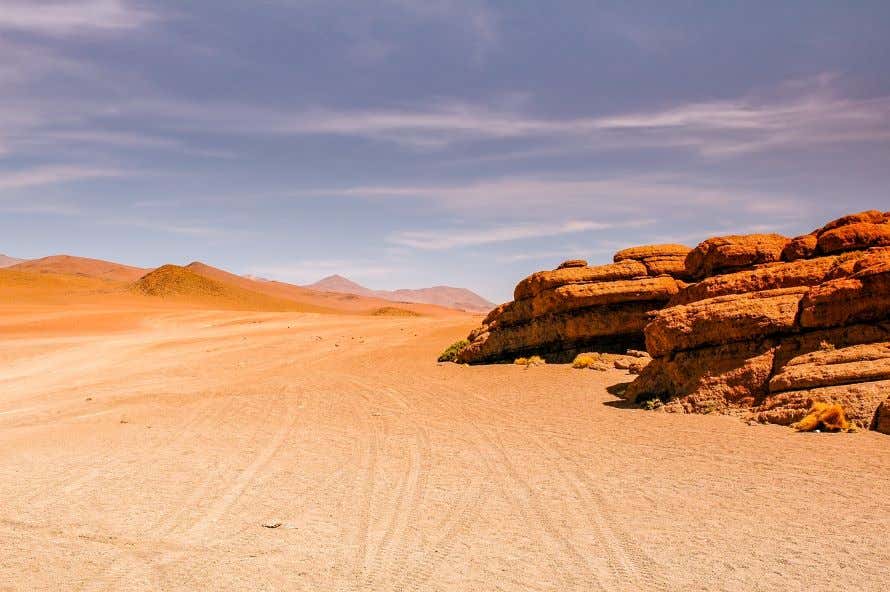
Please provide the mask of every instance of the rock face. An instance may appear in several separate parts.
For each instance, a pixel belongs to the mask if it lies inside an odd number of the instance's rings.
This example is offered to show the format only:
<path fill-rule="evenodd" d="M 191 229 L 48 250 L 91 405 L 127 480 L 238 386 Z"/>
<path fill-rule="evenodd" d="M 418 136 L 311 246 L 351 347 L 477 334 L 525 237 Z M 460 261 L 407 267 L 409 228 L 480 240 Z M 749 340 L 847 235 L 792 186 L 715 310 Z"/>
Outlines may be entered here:
<path fill-rule="evenodd" d="M 778 234 L 752 234 L 711 238 L 701 243 L 686 256 L 685 265 L 687 274 L 694 279 L 698 279 L 717 274 L 740 270 L 758 264 L 780 261 L 782 253 L 791 240 Z"/>
<path fill-rule="evenodd" d="M 583 261 L 568 261 L 554 270 L 535 273 L 520 282 L 516 287 L 513 301 L 497 307 L 468 338 L 470 344 L 459 353 L 458 361 L 476 363 L 508 361 L 527 355 L 543 355 L 550 361 L 571 361 L 579 352 L 592 351 L 617 353 L 643 347 L 643 329 L 649 319 L 649 314 L 667 304 L 685 284 L 679 279 L 686 277 L 685 258 L 690 248 L 679 245 L 653 245 L 625 250 L 615 254 L 615 263 L 593 267 L 582 265 Z"/>
<path fill-rule="evenodd" d="M 839 218 L 810 234 L 790 240 L 776 235 L 748 235 L 708 239 L 690 252 L 685 261 L 687 276 L 701 281 L 678 289 L 666 308 L 654 312 L 644 331 L 647 350 L 655 358 L 626 390 L 625 397 L 638 401 L 660 398 L 666 411 L 735 413 L 771 423 L 790 424 L 804 418 L 814 401 L 841 405 L 852 424 L 890 433 L 890 251 L 890 214 L 872 211 Z"/>

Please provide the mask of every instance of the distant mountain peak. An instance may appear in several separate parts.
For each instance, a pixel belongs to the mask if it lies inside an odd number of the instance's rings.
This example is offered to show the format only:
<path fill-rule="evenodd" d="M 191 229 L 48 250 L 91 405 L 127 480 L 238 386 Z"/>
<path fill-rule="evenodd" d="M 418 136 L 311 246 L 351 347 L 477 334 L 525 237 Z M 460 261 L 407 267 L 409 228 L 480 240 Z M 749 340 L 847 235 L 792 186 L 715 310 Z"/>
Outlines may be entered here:
<path fill-rule="evenodd" d="M 339 274 L 333 274 L 305 287 L 313 290 L 375 297 L 391 301 L 430 304 L 472 312 L 486 312 L 492 309 L 495 305 L 468 289 L 441 285 L 429 288 L 413 289 L 400 289 L 391 291 L 383 290 L 373 290 L 355 282 Z"/>
<path fill-rule="evenodd" d="M 19 264 L 25 262 L 25 260 L 8 256 L 4 254 L 0 254 L 0 268 L 8 267 Z"/>

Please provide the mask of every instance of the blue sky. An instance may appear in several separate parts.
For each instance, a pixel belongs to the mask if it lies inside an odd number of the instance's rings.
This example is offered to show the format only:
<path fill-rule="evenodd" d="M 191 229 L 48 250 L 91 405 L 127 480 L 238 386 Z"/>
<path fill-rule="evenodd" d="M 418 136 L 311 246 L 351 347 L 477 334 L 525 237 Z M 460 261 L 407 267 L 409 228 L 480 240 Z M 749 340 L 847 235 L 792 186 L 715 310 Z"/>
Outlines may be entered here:
<path fill-rule="evenodd" d="M 713 234 L 764 231 L 801 234 L 842 213 L 890 205 L 890 2 L 544 2 L 461 0 L 268 0 L 262 1 L 0 0 L 0 252 L 25 258 L 64 252 L 146 266 L 200 260 L 235 271 L 303 283 L 337 272 L 377 289 L 441 284 L 467 286 L 496 301 L 507 300 L 520 277 L 571 257 L 605 263 L 616 249 L 640 243 L 676 241 L 692 245 Z"/>

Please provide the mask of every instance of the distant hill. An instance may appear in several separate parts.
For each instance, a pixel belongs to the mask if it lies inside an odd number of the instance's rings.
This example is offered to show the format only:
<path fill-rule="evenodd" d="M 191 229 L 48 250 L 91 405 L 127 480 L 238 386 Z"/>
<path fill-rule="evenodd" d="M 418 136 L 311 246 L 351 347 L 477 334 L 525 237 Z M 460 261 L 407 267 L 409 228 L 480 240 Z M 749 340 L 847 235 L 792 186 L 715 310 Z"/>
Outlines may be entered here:
<path fill-rule="evenodd" d="M 439 305 L 404 301 L 394 307 L 391 300 L 377 296 L 318 290 L 271 280 L 238 275 L 196 261 L 185 266 L 165 265 L 153 270 L 130 266 L 108 261 L 65 255 L 54 255 L 39 259 L 23 261 L 6 258 L 0 261 L 12 260 L 13 265 L 0 269 L 0 300 L 38 302 L 106 298 L 164 300 L 176 305 L 197 306 L 224 309 L 388 316 L 422 315 L 445 316 L 460 314 L 452 308 Z"/>
<path fill-rule="evenodd" d="M 135 292 L 147 296 L 177 300 L 196 305 L 266 311 L 280 311 L 303 310 L 298 303 L 256 292 L 202 275 L 186 267 L 168 264 L 153 270 L 136 281 L 132 288 Z"/>
<path fill-rule="evenodd" d="M 236 286 L 241 289 L 294 303 L 304 312 L 332 312 L 358 314 L 394 315 L 390 301 L 371 294 L 358 294 L 343 292 L 321 291 L 306 287 L 250 276 L 241 276 L 213 267 L 201 262 L 192 262 L 184 268 L 199 275 L 222 283 L 229 286 Z M 407 315 L 439 315 L 452 313 L 448 308 L 424 303 L 403 304 L 400 310 Z"/>
<path fill-rule="evenodd" d="M 11 257 L 0 253 L 0 268 L 4 268 L 9 267 L 25 262 L 25 260 Z"/>
<path fill-rule="evenodd" d="M 391 291 L 370 289 L 339 275 L 331 275 L 313 284 L 304 287 L 311 289 L 328 292 L 351 294 L 367 297 L 373 297 L 391 301 L 429 304 L 472 312 L 488 312 L 496 306 L 469 289 L 444 286 L 440 286 L 418 289 L 402 289 Z"/>
<path fill-rule="evenodd" d="M 38 259 L 30 260 L 11 266 L 10 269 L 25 272 L 75 275 L 124 282 L 135 282 L 150 270 L 102 260 L 79 257 L 68 255 L 54 255 Z"/>

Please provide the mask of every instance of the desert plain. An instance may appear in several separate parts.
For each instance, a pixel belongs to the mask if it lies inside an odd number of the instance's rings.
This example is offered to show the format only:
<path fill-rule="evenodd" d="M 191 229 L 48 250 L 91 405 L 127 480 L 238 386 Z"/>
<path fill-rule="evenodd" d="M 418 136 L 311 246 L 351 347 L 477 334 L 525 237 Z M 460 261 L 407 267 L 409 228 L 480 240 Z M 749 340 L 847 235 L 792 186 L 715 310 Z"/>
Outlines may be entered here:
<path fill-rule="evenodd" d="M 633 378 L 623 371 L 589 372 L 558 364 L 539 366 L 438 364 L 438 352 L 478 324 L 480 317 L 432 307 L 362 309 L 360 299 L 276 311 L 262 303 L 202 298 L 151 298 L 122 289 L 110 278 L 3 271 L 0 318 L 0 590 L 884 590 L 890 573 L 890 437 L 870 431 L 847 434 L 801 433 L 776 425 L 748 425 L 734 417 L 656 413 L 629 406 L 609 391 Z"/>

